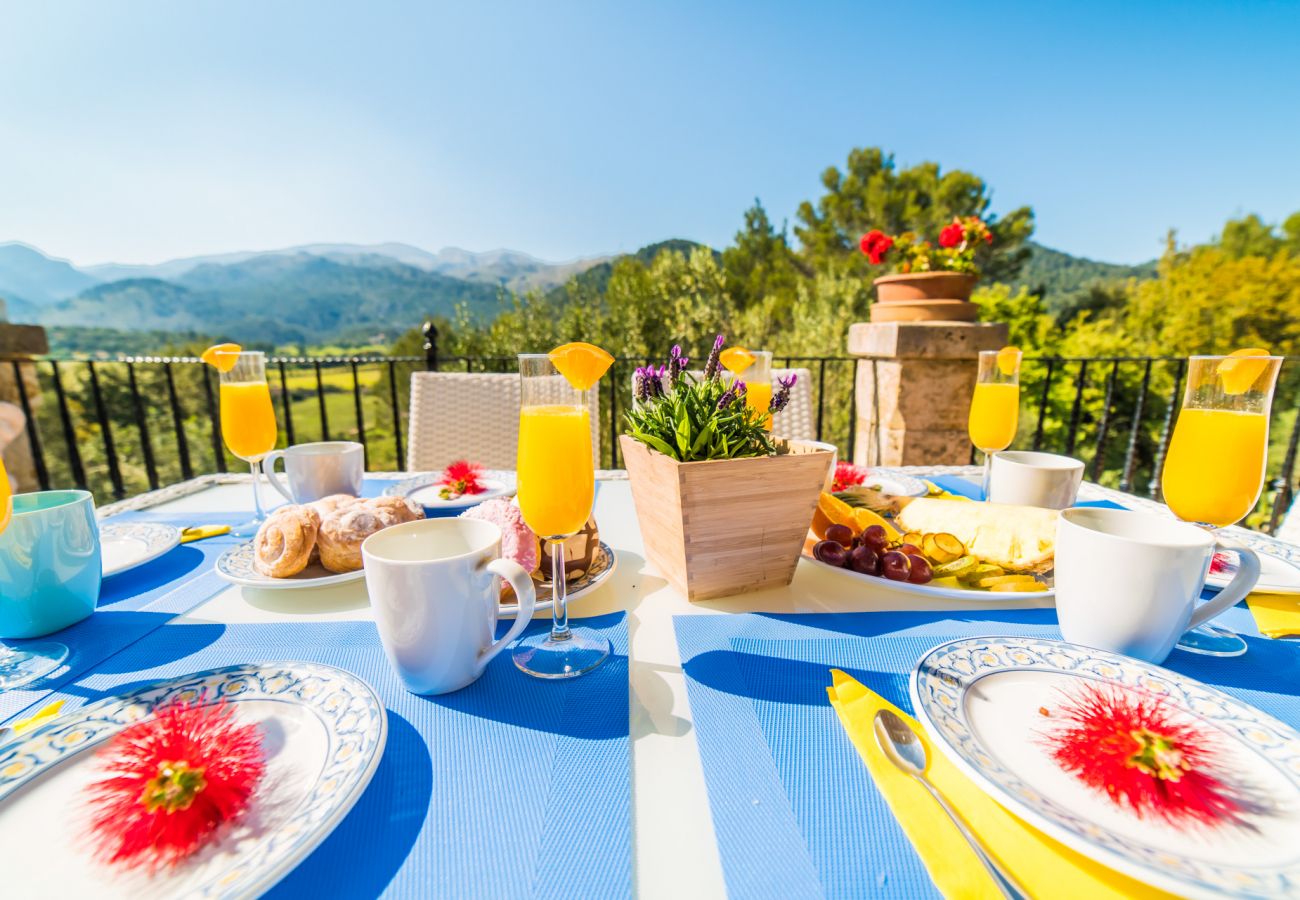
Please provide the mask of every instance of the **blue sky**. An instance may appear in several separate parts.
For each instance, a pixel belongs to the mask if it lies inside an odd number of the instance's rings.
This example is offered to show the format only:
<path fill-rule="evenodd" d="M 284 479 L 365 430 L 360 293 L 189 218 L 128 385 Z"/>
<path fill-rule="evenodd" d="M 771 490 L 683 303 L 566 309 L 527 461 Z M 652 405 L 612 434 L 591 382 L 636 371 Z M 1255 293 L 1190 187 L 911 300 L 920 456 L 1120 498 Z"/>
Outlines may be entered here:
<path fill-rule="evenodd" d="M 725 245 L 756 195 L 778 222 L 820 191 L 819 175 L 855 146 L 881 145 L 906 164 L 926 160 L 975 171 L 993 187 L 995 211 L 1033 205 L 1041 242 L 1093 258 L 1132 262 L 1156 256 L 1171 226 L 1186 242 L 1208 239 L 1229 216 L 1255 211 L 1276 222 L 1300 206 L 1300 3 L 1109 2 L 589 3 L 58 2 L 0 2 L 0 240 L 20 239 L 77 262 L 153 262 L 180 256 L 321 241 L 404 241 L 426 247 L 516 248 L 553 260 L 628 249 L 671 236 Z"/>

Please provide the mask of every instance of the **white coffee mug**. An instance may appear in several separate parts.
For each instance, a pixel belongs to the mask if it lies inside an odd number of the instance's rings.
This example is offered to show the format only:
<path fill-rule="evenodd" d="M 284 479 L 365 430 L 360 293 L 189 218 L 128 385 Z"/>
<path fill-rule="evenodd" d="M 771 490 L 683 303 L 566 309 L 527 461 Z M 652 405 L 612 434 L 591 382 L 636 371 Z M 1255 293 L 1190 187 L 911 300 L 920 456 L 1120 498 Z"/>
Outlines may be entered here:
<path fill-rule="evenodd" d="M 293 445 L 285 450 L 274 450 L 263 459 L 262 468 L 271 486 L 292 503 L 307 503 L 335 494 L 360 495 L 364 472 L 364 447 L 359 443 L 347 441 L 327 441 Z M 288 482 L 287 487 L 274 470 L 276 461 L 283 458 Z"/>
<path fill-rule="evenodd" d="M 381 641 L 391 664 L 408 690 L 423 695 L 448 693 L 469 685 L 481 675 L 490 660 L 520 635 L 532 618 L 536 599 L 532 578 L 519 564 L 500 557 L 501 530 L 495 525 L 482 520 L 454 518 L 420 520 L 386 528 L 364 539 L 362 550 L 365 578 Z M 494 642 L 500 594 L 500 577 L 508 580 L 520 604 L 514 624 L 503 638 Z"/>
<path fill-rule="evenodd" d="M 989 499 L 993 503 L 1031 506 L 1052 509 L 1065 509 L 1074 505 L 1084 473 L 1084 464 L 1080 460 L 1055 454 L 1026 451 L 1000 451 L 992 454 Z"/>
<path fill-rule="evenodd" d="M 1078 507 L 1061 511 L 1058 521 L 1055 554 L 1055 596 L 1061 634 L 1067 641 L 1119 653 L 1158 664 L 1163 662 L 1185 631 L 1200 625 L 1241 601 L 1255 585 L 1261 571 L 1257 555 L 1247 547 L 1228 542 L 1195 525 L 1143 512 L 1116 509 Z M 1216 546 L 1235 551 L 1240 559 L 1238 571 L 1230 583 L 1213 599 L 1197 605 Z"/>

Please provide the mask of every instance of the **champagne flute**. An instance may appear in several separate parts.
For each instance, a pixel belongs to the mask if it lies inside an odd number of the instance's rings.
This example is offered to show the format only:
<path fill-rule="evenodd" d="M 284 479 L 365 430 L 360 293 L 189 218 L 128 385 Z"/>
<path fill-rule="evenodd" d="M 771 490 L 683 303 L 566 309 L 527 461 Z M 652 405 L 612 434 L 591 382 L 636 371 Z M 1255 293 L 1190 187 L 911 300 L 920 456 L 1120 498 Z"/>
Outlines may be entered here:
<path fill-rule="evenodd" d="M 276 446 L 277 426 L 265 372 L 265 354 L 259 351 L 237 351 L 217 354 L 238 357 L 233 365 L 220 372 L 220 413 L 222 433 L 226 445 L 232 454 L 250 464 L 255 514 L 252 520 L 232 529 L 232 534 L 239 537 L 255 536 L 265 518 L 259 491 L 259 463 Z"/>
<path fill-rule="evenodd" d="M 746 390 L 745 399 L 746 405 L 763 416 L 765 429 L 771 432 L 773 425 L 773 418 L 769 410 L 773 394 L 772 381 L 772 352 L 763 350 L 751 351 L 755 359 L 753 363 L 743 374 Z"/>
<path fill-rule="evenodd" d="M 1263 487 L 1267 458 L 1270 409 L 1282 357 L 1259 355 L 1251 356 L 1190 356 L 1184 399 L 1166 455 L 1161 481 L 1164 501 L 1177 518 L 1213 531 L 1239 522 L 1254 508 Z M 1236 656 L 1246 653 L 1247 643 L 1233 632 L 1207 623 L 1186 633 L 1176 646 L 1186 651 L 1215 656 Z"/>
<path fill-rule="evenodd" d="M 519 361 L 521 380 L 521 403 L 518 451 L 517 497 L 525 523 L 539 536 L 551 544 L 553 604 L 551 632 L 521 639 L 513 651 L 514 663 L 524 672 L 539 678 L 558 679 L 580 676 L 601 664 L 611 651 L 609 641 L 591 629 L 568 626 L 564 541 L 581 531 L 590 517 L 594 500 L 594 476 L 588 391 L 573 388 L 555 367 L 547 354 L 520 354 Z"/>
<path fill-rule="evenodd" d="M 28 643 L 21 649 L 11 647 L 0 641 L 0 691 L 21 686 L 44 677 L 59 667 L 69 654 L 69 647 L 59 642 L 44 641 Z M 13 507 L 11 488 L 3 462 L 0 457 L 0 533 L 4 532 L 11 520 Z"/>
<path fill-rule="evenodd" d="M 979 353 L 978 373 L 970 408 L 968 422 L 968 433 L 974 446 L 984 454 L 984 463 L 982 483 L 983 499 L 989 497 L 992 454 L 1010 446 L 1017 432 L 1019 400 L 1019 373 L 1022 356 L 1021 351 L 1013 347 L 1006 347 L 997 351 L 983 351 Z"/>

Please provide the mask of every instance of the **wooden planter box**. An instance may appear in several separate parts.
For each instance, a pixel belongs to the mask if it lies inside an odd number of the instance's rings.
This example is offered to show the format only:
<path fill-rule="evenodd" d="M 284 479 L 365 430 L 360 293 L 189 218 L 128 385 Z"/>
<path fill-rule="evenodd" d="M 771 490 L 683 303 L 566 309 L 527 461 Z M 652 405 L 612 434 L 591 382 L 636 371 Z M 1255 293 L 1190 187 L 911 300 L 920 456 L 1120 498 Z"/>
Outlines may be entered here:
<path fill-rule="evenodd" d="M 681 463 L 625 435 L 620 437 L 620 446 L 629 476 L 647 558 L 674 587 L 693 602 L 788 584 L 793 576 L 811 519 L 834 454 L 802 442 L 779 442 L 784 452 L 772 457 Z"/>

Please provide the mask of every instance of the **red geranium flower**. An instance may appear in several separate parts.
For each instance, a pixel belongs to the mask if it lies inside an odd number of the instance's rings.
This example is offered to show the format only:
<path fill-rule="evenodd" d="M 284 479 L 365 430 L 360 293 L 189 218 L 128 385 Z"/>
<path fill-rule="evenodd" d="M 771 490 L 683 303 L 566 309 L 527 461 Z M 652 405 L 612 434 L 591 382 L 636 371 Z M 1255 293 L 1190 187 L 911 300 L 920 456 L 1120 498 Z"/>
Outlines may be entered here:
<path fill-rule="evenodd" d="M 966 232 L 960 220 L 955 219 L 952 223 L 941 230 L 938 241 L 940 246 L 944 248 L 950 248 L 958 246 L 965 240 Z"/>
<path fill-rule="evenodd" d="M 862 236 L 859 244 L 861 252 L 868 257 L 871 264 L 876 265 L 881 264 L 885 256 L 893 246 L 894 239 L 877 229 L 873 229 Z"/>
<path fill-rule="evenodd" d="M 860 467 L 846 461 L 838 461 L 833 476 L 832 493 L 841 492 L 850 487 L 862 484 L 865 479 L 869 474 L 869 470 L 864 467 Z"/>

